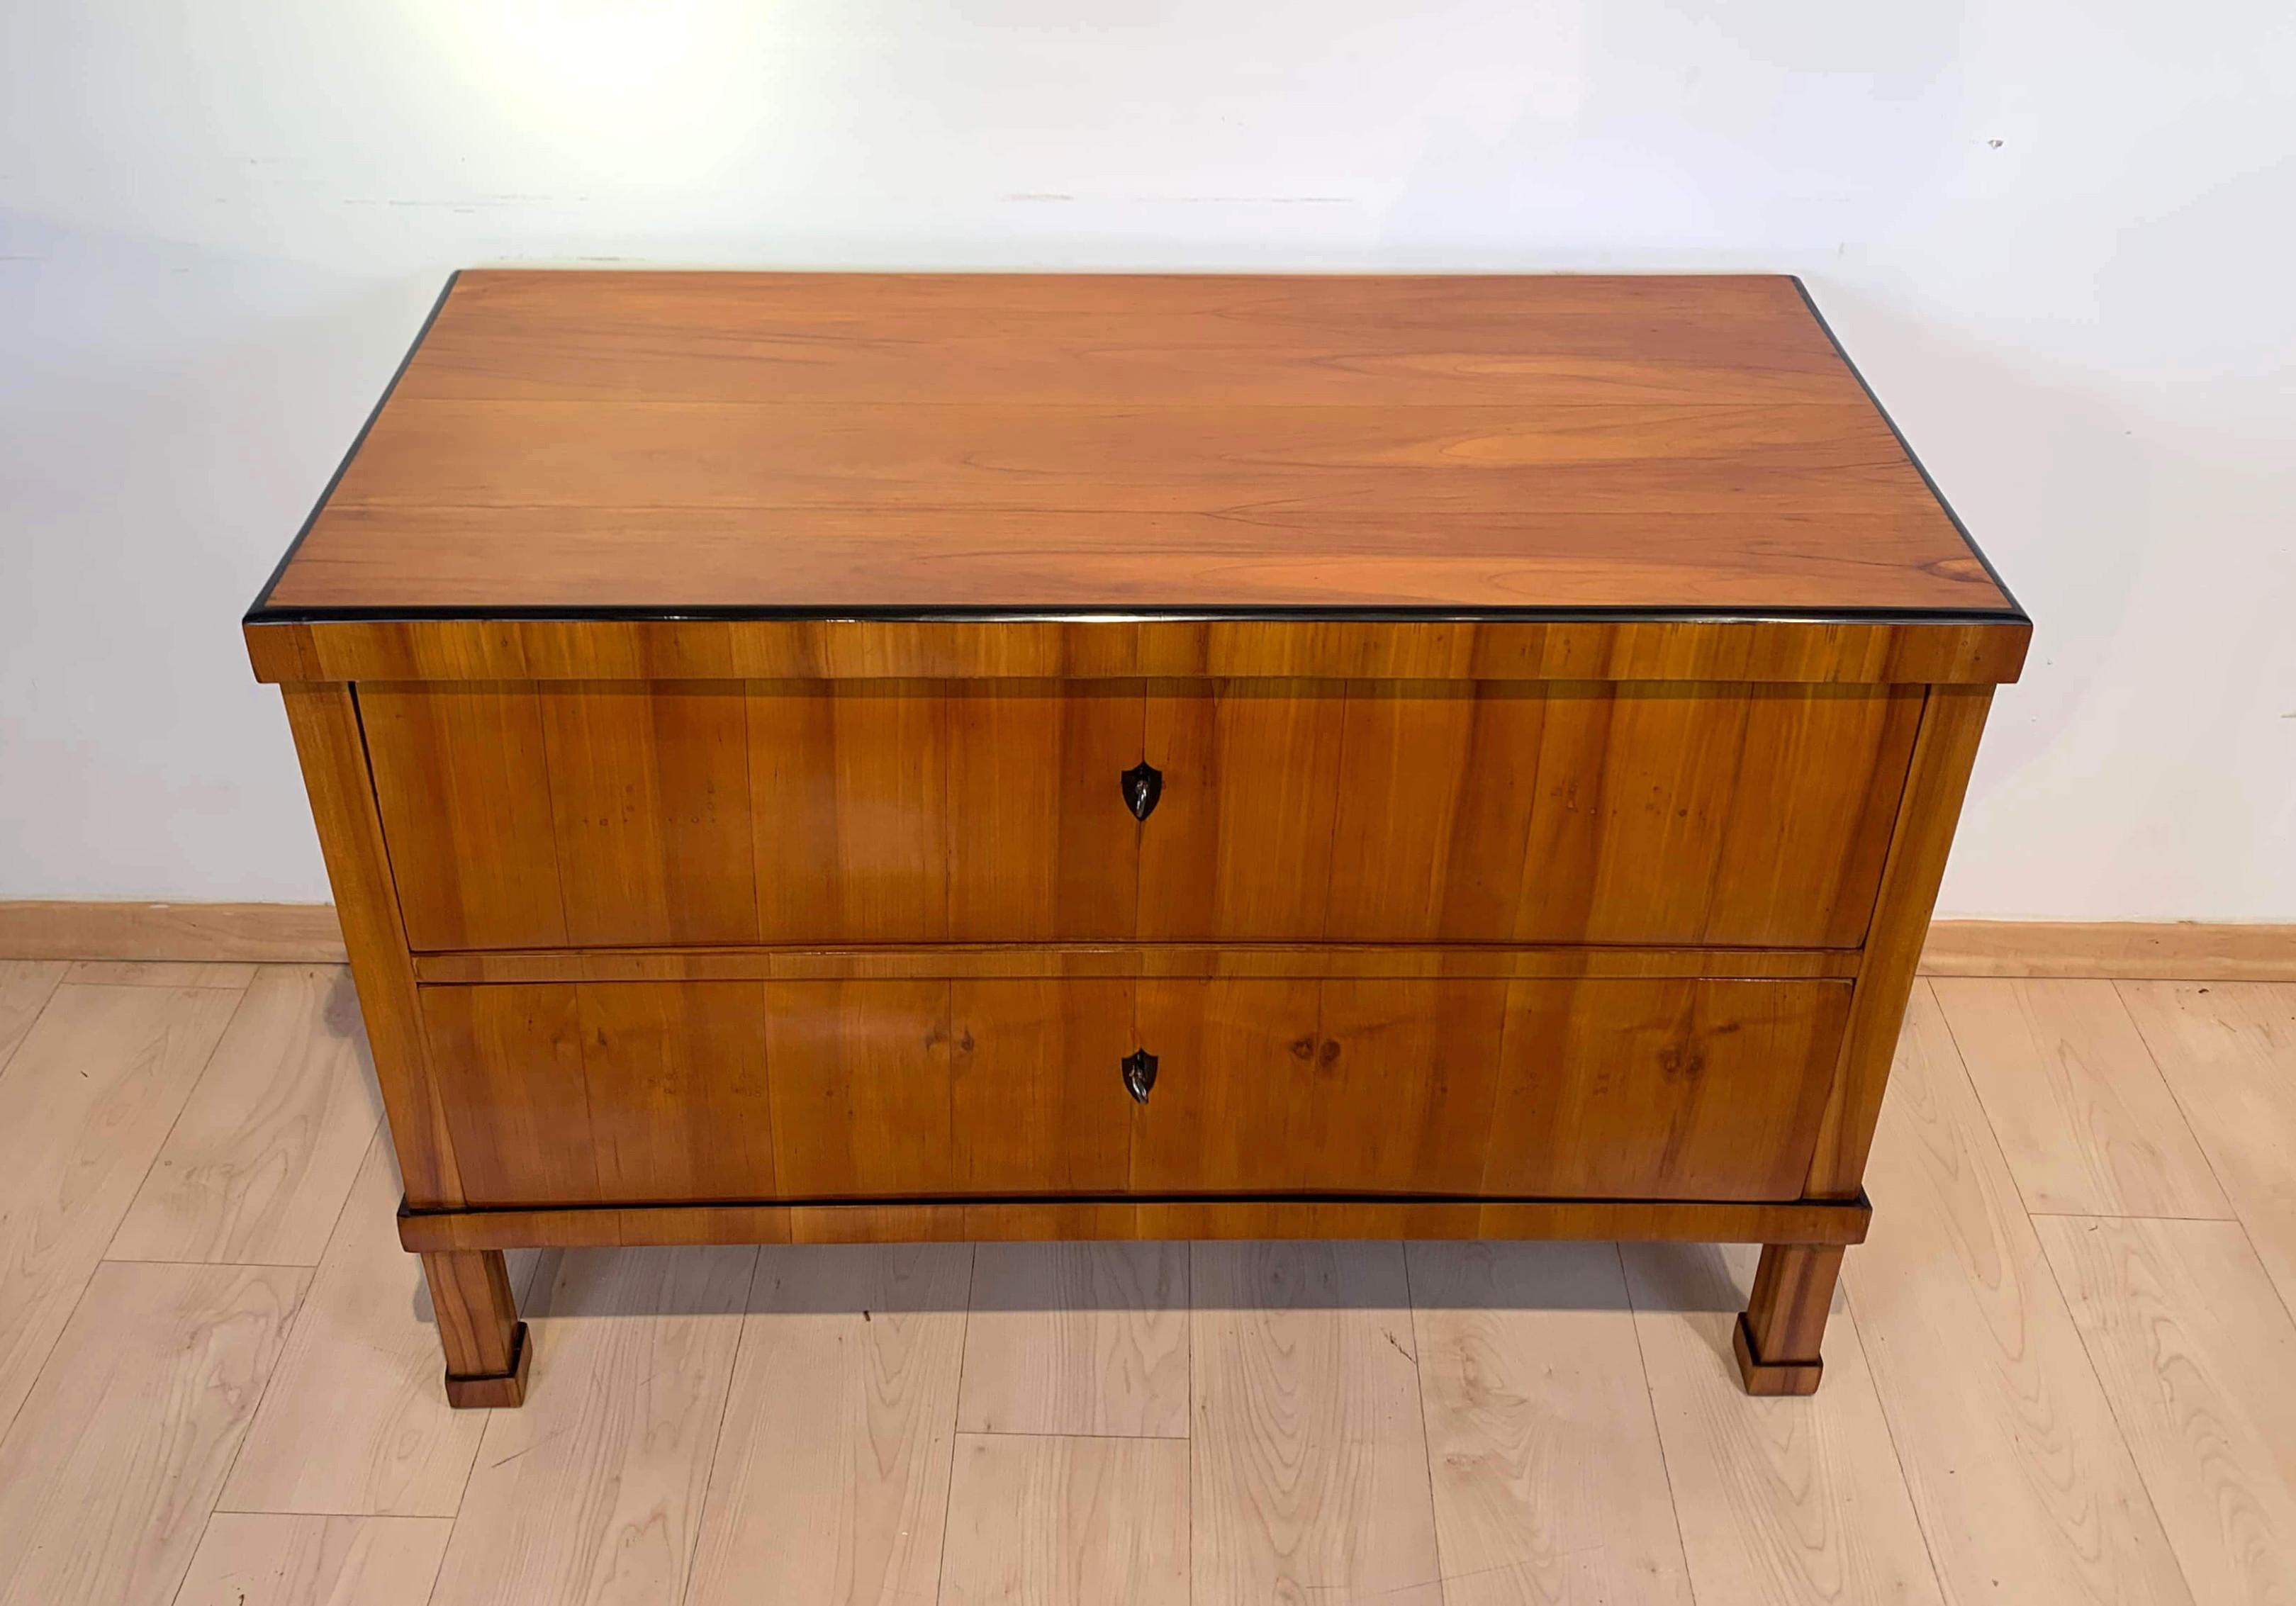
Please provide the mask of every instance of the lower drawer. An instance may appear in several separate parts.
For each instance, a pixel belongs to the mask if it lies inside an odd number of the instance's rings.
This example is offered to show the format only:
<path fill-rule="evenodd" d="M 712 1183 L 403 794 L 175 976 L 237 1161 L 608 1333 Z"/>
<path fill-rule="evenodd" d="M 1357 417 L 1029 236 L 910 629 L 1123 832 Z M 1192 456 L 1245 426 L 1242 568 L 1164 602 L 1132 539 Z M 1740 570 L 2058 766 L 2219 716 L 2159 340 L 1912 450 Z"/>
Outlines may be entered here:
<path fill-rule="evenodd" d="M 422 1002 L 465 1200 L 477 1207 L 819 1198 L 1308 1192 L 1730 1200 L 1787 1200 L 1800 1195 L 1849 998 L 1841 980 L 1656 979 L 988 979 L 627 982 L 425 987 Z"/>

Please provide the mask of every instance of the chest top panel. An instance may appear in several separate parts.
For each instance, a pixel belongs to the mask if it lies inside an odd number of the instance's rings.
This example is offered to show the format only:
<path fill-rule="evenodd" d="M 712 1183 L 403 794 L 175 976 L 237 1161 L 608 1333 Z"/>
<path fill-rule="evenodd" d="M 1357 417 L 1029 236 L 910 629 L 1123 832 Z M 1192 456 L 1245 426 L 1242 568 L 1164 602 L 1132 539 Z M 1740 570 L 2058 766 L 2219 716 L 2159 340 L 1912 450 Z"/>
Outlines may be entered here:
<path fill-rule="evenodd" d="M 1790 277 L 1136 276 L 472 271 L 460 274 L 251 620 L 518 612 L 866 618 L 1128 614 L 1485 619 L 1620 614 L 2019 617 Z"/>

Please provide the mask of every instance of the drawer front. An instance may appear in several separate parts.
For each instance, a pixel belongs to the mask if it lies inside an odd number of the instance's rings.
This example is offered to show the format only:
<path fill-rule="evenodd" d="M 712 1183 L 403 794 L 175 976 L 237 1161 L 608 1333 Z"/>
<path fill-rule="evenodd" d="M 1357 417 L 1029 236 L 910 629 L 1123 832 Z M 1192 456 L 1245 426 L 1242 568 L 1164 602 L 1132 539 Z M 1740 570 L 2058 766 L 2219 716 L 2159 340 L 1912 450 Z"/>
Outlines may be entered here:
<path fill-rule="evenodd" d="M 1308 1192 L 1487 1194 L 1499 1197 L 1780 1200 L 1800 1197 L 1848 1012 L 1849 983 L 1676 979 L 1442 982 L 1393 980 L 1151 982 L 1141 984 L 1139 1037 L 1160 1054 L 1158 1087 L 1135 1124 L 1130 1177 L 1143 1193 Z"/>
<path fill-rule="evenodd" d="M 439 1068 L 441 1103 L 467 1201 L 476 1206 L 954 1194 L 1108 1193 L 1126 1187 L 1132 1109 L 1119 1069 L 1132 1039 L 1132 988 L 1120 982 L 968 980 L 586 983 L 423 987 L 422 1013 Z"/>
<path fill-rule="evenodd" d="M 422 951 L 672 945 L 1095 940 L 1597 943 L 1851 947 L 1862 941 L 1908 762 L 1922 697 L 1909 689 L 1618 684 L 1255 683 L 566 683 L 361 687 L 360 706 L 388 846 L 410 942 Z M 1158 784 L 1144 820 L 1136 819 L 1122 778 L 1144 763 Z"/>
<path fill-rule="evenodd" d="M 1729 1200 L 1785 1200 L 1800 1195 L 1848 1008 L 1847 982 L 1695 979 L 1022 979 L 639 982 L 426 987 L 422 993 L 447 1125 L 468 1202 L 481 1206 L 966 1195 L 1364 1193 Z M 1124 1062 L 1142 1052 L 1156 1062 L 1143 1101 L 1128 1084 Z"/>

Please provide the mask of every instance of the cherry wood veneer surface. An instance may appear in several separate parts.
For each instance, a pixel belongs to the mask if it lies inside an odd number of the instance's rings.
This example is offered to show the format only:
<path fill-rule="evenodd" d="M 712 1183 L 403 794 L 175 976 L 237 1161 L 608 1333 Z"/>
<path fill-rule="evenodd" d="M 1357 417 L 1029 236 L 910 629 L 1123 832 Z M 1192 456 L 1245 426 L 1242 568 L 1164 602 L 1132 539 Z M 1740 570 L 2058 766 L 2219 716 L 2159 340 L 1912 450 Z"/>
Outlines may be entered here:
<path fill-rule="evenodd" d="M 1483 612 L 1510 609 L 1937 610 L 2019 617 L 1939 502 L 1793 281 L 1784 277 L 1036 276 L 467 271 L 454 281 L 395 390 L 258 611 L 538 609 L 800 610 L 1362 610 Z"/>
<path fill-rule="evenodd" d="M 608 682 L 361 686 L 358 703 L 410 945 L 425 951 L 779 943 L 1037 942 L 1054 940 L 1575 943 L 1855 947 L 1865 933 L 1923 705 L 1916 691 L 1671 684 L 1257 682 Z M 1143 761 L 1156 767 L 1161 791 L 1145 820 L 1135 820 L 1117 780 Z"/>

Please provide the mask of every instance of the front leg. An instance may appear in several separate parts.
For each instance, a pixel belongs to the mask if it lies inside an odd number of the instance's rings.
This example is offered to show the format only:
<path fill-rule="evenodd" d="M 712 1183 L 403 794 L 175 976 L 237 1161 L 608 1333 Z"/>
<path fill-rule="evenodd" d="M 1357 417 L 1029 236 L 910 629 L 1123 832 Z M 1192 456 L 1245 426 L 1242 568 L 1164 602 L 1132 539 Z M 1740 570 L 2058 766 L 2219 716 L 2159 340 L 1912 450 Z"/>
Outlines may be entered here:
<path fill-rule="evenodd" d="M 1759 1396 L 1808 1395 L 1816 1391 L 1822 1374 L 1820 1347 L 1844 1251 L 1841 1245 L 1769 1244 L 1763 1247 L 1748 1307 L 1737 1322 L 1733 1346 L 1746 1392 Z"/>
<path fill-rule="evenodd" d="M 532 1352 L 525 1324 L 518 1319 L 504 1256 L 498 1250 L 469 1251 L 425 1251 L 421 1254 L 446 1360 L 445 1388 L 449 1405 L 457 1408 L 517 1406 L 522 1403 Z"/>

